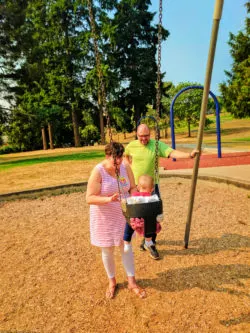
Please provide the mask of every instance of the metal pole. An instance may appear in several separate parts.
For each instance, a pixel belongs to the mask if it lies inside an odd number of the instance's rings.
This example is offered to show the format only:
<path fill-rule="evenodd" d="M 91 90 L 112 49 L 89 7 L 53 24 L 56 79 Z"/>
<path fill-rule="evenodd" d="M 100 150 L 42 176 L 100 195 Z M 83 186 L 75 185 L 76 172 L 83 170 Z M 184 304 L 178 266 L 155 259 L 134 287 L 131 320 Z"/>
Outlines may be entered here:
<path fill-rule="evenodd" d="M 215 0 L 215 5 L 213 17 L 212 34 L 211 32 L 210 46 L 208 56 L 206 72 L 203 94 L 200 116 L 199 130 L 198 133 L 197 150 L 200 152 L 201 150 L 203 135 L 205 119 L 205 114 L 206 114 L 208 98 L 213 67 L 214 57 L 216 46 L 219 24 L 221 18 L 223 5 L 224 0 Z M 188 248 L 188 244 L 191 224 L 192 214 L 195 194 L 198 172 L 200 158 L 200 154 L 199 152 L 195 160 L 192 178 L 192 181 L 190 197 L 186 227 L 184 240 L 185 244 L 185 248 Z"/>

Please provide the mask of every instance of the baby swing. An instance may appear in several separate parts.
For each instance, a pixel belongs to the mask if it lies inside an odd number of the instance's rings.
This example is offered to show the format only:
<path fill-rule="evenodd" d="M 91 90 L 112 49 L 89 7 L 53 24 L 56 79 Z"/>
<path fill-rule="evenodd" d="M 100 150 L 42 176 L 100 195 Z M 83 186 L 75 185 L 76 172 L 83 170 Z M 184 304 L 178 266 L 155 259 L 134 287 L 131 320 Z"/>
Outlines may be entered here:
<path fill-rule="evenodd" d="M 159 128 L 158 123 L 160 106 L 161 94 L 160 88 L 161 80 L 161 48 L 162 26 L 162 0 L 159 0 L 159 13 L 158 36 L 158 53 L 157 76 L 157 94 L 156 107 L 157 119 L 152 116 L 144 116 L 138 121 L 137 126 L 140 124 L 141 120 L 147 117 L 152 119 L 155 123 L 155 167 L 154 174 L 155 188 L 154 192 L 158 195 L 159 200 L 153 202 L 141 203 L 136 203 L 130 204 L 122 200 L 122 193 L 119 178 L 119 171 L 116 165 L 116 175 L 118 187 L 123 213 L 128 223 L 130 223 L 130 218 L 134 218 L 139 217 L 144 219 L 144 238 L 148 235 L 156 232 L 156 217 L 163 213 L 163 207 L 158 185 L 159 175 L 158 169 L 159 165 L 159 156 L 158 152 L 159 136 Z M 100 101 L 100 105 L 103 109 L 103 113 L 106 117 L 107 121 L 107 126 L 111 144 L 113 141 L 109 114 L 107 111 L 106 95 L 105 86 L 103 80 L 103 75 L 101 67 L 100 56 L 98 48 L 98 39 L 96 31 L 96 26 L 93 13 L 92 0 L 87 0 L 89 12 L 91 27 L 94 45 L 94 49 L 99 82 Z M 116 161 L 114 154 L 114 161 Z"/>
<path fill-rule="evenodd" d="M 139 217 L 144 219 L 144 238 L 151 234 L 156 232 L 156 219 L 157 215 L 163 214 L 163 207 L 158 184 L 159 178 L 158 166 L 159 164 L 158 146 L 159 140 L 159 129 L 157 120 L 152 116 L 143 116 L 138 122 L 137 127 L 141 123 L 142 119 L 147 118 L 151 118 L 155 123 L 155 143 L 156 141 L 155 148 L 154 181 L 155 185 L 154 192 L 158 197 L 157 201 L 142 203 L 133 203 L 125 202 L 127 203 L 122 202 L 122 207 L 123 213 L 126 218 L 127 222 L 130 223 L 130 218 L 134 218 Z M 120 185 L 119 188 L 119 193 L 120 191 Z M 120 195 L 121 198 L 121 192 Z"/>

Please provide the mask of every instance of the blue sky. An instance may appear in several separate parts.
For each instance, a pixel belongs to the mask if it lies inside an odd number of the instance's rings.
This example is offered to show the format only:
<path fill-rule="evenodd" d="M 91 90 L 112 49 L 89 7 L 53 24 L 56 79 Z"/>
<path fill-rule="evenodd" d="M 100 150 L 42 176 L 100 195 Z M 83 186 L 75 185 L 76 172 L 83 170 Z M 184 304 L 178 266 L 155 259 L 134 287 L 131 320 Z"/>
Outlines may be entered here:
<path fill-rule="evenodd" d="M 163 26 L 170 31 L 170 37 L 162 43 L 162 72 L 166 72 L 165 80 L 171 81 L 175 84 L 188 81 L 193 82 L 197 82 L 204 86 L 205 75 L 213 18 L 215 0 L 163 0 Z M 210 89 L 215 94 L 219 93 L 218 84 L 226 80 L 224 70 L 230 70 L 232 62 L 229 45 L 227 44 L 230 32 L 236 34 L 245 27 L 246 9 L 244 5 L 247 1 L 245 0 L 224 0 L 223 10 L 219 28 L 215 57 Z M 158 10 L 159 4 L 157 0 L 151 0 L 152 5 L 150 10 L 156 13 L 155 19 L 158 20 Z"/>

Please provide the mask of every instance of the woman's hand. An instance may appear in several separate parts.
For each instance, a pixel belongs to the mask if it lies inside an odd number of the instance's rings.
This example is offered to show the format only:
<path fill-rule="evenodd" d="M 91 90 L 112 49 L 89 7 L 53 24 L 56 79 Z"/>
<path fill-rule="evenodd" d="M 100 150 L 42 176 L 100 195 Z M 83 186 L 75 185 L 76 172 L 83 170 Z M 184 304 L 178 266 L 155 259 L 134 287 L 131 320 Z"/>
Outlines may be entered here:
<path fill-rule="evenodd" d="M 113 195 L 108 197 L 109 201 L 107 202 L 115 202 L 120 201 L 120 197 L 119 193 L 114 193 Z"/>

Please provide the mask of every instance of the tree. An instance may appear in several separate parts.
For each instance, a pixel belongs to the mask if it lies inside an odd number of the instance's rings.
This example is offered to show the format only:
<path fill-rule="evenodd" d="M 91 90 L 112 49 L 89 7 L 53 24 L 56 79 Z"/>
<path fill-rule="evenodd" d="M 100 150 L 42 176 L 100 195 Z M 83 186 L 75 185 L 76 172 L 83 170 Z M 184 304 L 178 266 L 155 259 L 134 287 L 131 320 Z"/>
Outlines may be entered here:
<path fill-rule="evenodd" d="M 250 116 L 250 89 L 249 91 L 250 83 L 250 19 L 248 16 L 245 21 L 245 27 L 244 31 L 240 31 L 235 36 L 232 32 L 230 34 L 228 43 L 231 48 L 230 52 L 233 59 L 233 63 L 232 65 L 231 72 L 225 71 L 227 78 L 227 82 L 220 83 L 220 89 L 226 110 L 231 113 L 232 113 L 235 118 L 244 118 Z M 250 2 L 245 3 L 247 10 L 248 15 L 250 11 Z"/>
<path fill-rule="evenodd" d="M 5 107 L 1 107 L 0 105 L 0 147 L 3 143 L 3 137 L 2 137 L 5 132 L 5 127 L 7 123 L 8 119 L 8 115 L 7 110 Z"/>
<path fill-rule="evenodd" d="M 148 0 L 140 0 L 136 1 L 130 0 L 121 0 L 116 6 L 116 10 L 114 14 L 114 18 L 112 22 L 113 32 L 111 43 L 111 51 L 108 55 L 108 62 L 112 70 L 116 73 L 119 83 L 116 88 L 117 103 L 116 106 L 124 111 L 130 118 L 132 108 L 135 112 L 134 116 L 136 124 L 141 116 L 145 114 L 147 110 L 147 104 L 154 104 L 156 97 L 156 79 L 157 74 L 156 51 L 158 39 L 157 36 L 158 31 L 157 27 L 153 25 L 153 20 L 155 13 L 149 12 L 149 6 L 151 2 Z M 163 28 L 162 31 L 162 39 L 165 40 L 169 33 Z"/>
<path fill-rule="evenodd" d="M 73 129 L 75 145 L 79 146 L 79 118 L 81 118 L 81 107 L 83 103 L 85 77 L 84 73 L 88 59 L 85 55 L 88 53 L 88 42 L 86 29 L 83 28 L 83 22 L 87 20 L 87 12 L 81 0 L 55 0 L 49 1 L 43 0 L 25 1 L 7 0 L 0 8 L 0 21 L 1 25 L 0 40 L 0 59 L 3 70 L 0 74 L 1 90 L 7 91 L 12 103 L 13 109 L 20 109 L 24 112 L 36 115 L 37 110 L 46 110 L 56 107 L 67 111 L 71 116 L 71 125 L 61 124 L 61 128 Z M 30 128 L 30 131 L 36 131 L 40 133 L 40 125 L 36 128 Z M 66 122 L 70 121 L 64 114 L 60 118 Z M 12 111 L 15 113 L 11 119 L 17 118 L 20 112 Z M 28 124 L 22 124 L 25 128 L 33 123 Z M 25 118 L 21 117 L 20 121 Z"/>
<path fill-rule="evenodd" d="M 16 95 L 23 89 L 17 85 L 17 81 L 26 76 L 27 72 L 21 67 L 25 59 L 25 51 L 29 50 L 29 46 L 31 43 L 31 39 L 32 33 L 23 27 L 25 23 L 27 6 L 28 6 L 28 0 L 22 0 L 18 1 L 12 0 L 6 0 L 1 2 L 0 11 L 0 65 L 1 69 L 0 74 L 0 92 L 4 94 L 4 98 L 11 106 L 16 105 Z"/>
<path fill-rule="evenodd" d="M 40 89 L 38 98 L 40 102 L 40 107 L 48 108 L 52 105 L 56 105 L 68 111 L 72 119 L 72 126 L 74 137 L 75 146 L 80 146 L 79 123 L 79 119 L 81 116 L 80 106 L 82 102 L 82 95 L 85 78 L 82 74 L 85 69 L 86 54 L 88 53 L 88 43 L 86 40 L 86 32 L 83 28 L 83 23 L 86 19 L 87 13 L 80 0 L 55 0 L 48 2 L 46 1 L 42 4 L 40 0 L 36 0 L 30 3 L 28 14 L 30 19 L 34 26 L 35 32 L 34 36 L 43 55 L 42 60 L 42 66 L 44 72 L 39 83 Z"/>

